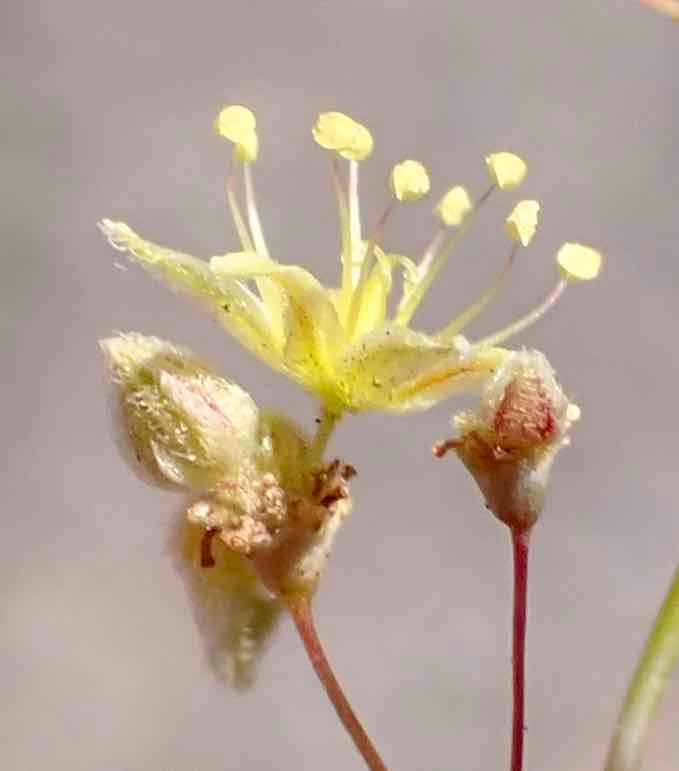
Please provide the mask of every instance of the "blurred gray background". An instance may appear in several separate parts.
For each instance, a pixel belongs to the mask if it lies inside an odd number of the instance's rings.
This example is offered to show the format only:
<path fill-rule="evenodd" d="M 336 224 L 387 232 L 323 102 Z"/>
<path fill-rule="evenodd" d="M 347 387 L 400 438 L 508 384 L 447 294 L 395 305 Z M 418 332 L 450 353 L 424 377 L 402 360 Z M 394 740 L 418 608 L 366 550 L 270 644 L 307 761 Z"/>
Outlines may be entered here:
<path fill-rule="evenodd" d="M 377 148 L 362 174 L 365 212 L 377 216 L 390 164 L 410 155 L 430 166 L 435 194 L 460 181 L 478 193 L 486 183 L 482 156 L 491 149 L 514 149 L 529 160 L 529 177 L 521 193 L 542 200 L 542 230 L 520 260 L 502 299 L 471 331 L 482 335 L 535 304 L 554 281 L 553 252 L 565 239 L 594 244 L 608 256 L 605 272 L 596 284 L 573 288 L 550 316 L 515 343 L 546 349 L 584 413 L 571 449 L 559 456 L 547 510 L 534 536 L 530 597 L 527 769 L 569 771 L 599 770 L 630 671 L 679 555 L 679 492 L 677 488 L 679 264 L 679 27 L 633 2 L 369 2 L 121 2 L 29 0 L 4 4 L 1 32 L 2 344 L 2 468 L 0 765 L 6 770 L 177 771 L 361 769 L 361 762 L 326 702 L 289 624 L 281 626 L 252 692 L 239 696 L 226 690 L 208 671 L 181 582 L 163 549 L 176 498 L 143 486 L 122 464 L 112 443 L 98 338 L 118 329 L 151 332 L 191 346 L 267 404 L 279 405 L 310 426 L 316 408 L 307 395 L 252 359 L 197 311 L 134 268 L 122 272 L 94 224 L 102 216 L 125 219 L 150 238 L 206 256 L 236 248 L 223 194 L 228 147 L 213 135 L 211 123 L 222 103 L 247 103 L 257 114 L 262 147 L 256 175 L 264 226 L 279 258 L 308 264 L 327 282 L 338 276 L 337 232 L 327 156 L 313 143 L 309 130 L 318 111 L 340 108 L 372 128 Z M 358 466 L 355 512 L 342 534 L 316 604 L 320 631 L 349 694 L 393 771 L 486 771 L 507 766 L 510 698 L 510 553 L 507 532 L 484 511 L 471 480 L 459 464 L 433 461 L 428 452 L 460 401 L 405 419 L 374 414 L 345 420 L 330 448 Z M 416 318 L 425 329 L 440 325 L 484 287 L 507 249 L 500 223 L 516 196 L 496 196 Z M 679 678 L 675 675 L 651 743 L 647 769 L 675 771 L 679 764 Z M 399 211 L 388 234 L 388 246 L 413 253 L 430 237 L 433 198 Z"/>

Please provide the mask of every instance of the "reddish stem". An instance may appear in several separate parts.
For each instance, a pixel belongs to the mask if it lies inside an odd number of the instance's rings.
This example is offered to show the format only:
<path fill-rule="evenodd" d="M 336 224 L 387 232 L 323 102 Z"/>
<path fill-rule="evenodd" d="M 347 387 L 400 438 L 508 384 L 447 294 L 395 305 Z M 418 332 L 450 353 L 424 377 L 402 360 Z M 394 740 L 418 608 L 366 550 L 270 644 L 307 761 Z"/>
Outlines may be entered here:
<path fill-rule="evenodd" d="M 300 599 L 289 604 L 289 610 L 312 665 L 340 719 L 371 771 L 388 771 L 344 694 L 332 670 L 324 651 L 315 627 L 311 606 L 308 600 Z"/>
<path fill-rule="evenodd" d="M 512 529 L 514 576 L 513 639 L 513 713 L 512 728 L 511 771 L 522 771 L 523 765 L 525 722 L 525 653 L 527 606 L 527 590 L 529 543 L 530 530 Z"/>

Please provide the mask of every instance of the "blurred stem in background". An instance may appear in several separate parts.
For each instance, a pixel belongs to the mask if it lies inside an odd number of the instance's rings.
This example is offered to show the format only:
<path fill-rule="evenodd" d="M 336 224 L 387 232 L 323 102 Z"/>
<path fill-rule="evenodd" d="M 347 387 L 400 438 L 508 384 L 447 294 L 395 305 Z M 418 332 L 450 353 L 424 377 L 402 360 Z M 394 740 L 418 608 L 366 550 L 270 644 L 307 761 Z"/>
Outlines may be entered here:
<path fill-rule="evenodd" d="M 606 771 L 636 771 L 640 768 L 655 711 L 679 656 L 679 571 L 678 567 L 669 590 L 661 607 L 638 663 L 621 711 L 606 762 Z"/>
<path fill-rule="evenodd" d="M 316 631 L 310 601 L 304 597 L 288 602 L 289 610 L 312 665 L 340 719 L 366 763 L 370 771 L 388 771 L 369 737 L 349 703 L 332 670 Z"/>
<path fill-rule="evenodd" d="M 643 4 L 651 8 L 667 15 L 675 20 L 679 20 L 679 0 L 641 0 Z"/>
<path fill-rule="evenodd" d="M 656 618 L 655 622 L 641 655 L 622 708 L 611 744 L 605 767 L 606 771 L 636 771 L 640 769 L 654 714 L 679 656 L 679 571 L 678 567 L 669 590 Z M 641 0 L 643 4 L 666 15 L 679 22 L 679 0 Z"/>

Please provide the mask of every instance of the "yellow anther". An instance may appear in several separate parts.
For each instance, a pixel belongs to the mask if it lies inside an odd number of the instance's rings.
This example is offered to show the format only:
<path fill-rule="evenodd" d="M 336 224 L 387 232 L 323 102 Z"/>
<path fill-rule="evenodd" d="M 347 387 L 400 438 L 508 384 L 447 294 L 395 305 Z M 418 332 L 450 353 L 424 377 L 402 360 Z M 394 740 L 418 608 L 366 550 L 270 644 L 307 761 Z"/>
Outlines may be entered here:
<path fill-rule="evenodd" d="M 603 259 L 601 254 L 590 247 L 575 243 L 566 243 L 559 250 L 557 254 L 557 262 L 562 273 L 566 279 L 574 281 L 587 281 L 596 278 L 600 271 Z"/>
<path fill-rule="evenodd" d="M 540 209 L 540 203 L 534 200 L 521 200 L 514 208 L 505 221 L 506 230 L 512 240 L 519 242 L 525 247 L 529 244 L 536 232 L 538 220 L 538 213 Z"/>
<path fill-rule="evenodd" d="M 373 139 L 368 129 L 345 114 L 338 112 L 327 112 L 319 115 L 312 130 L 315 141 L 323 148 L 338 152 L 341 156 L 351 160 L 360 161 L 369 156 L 373 148 Z"/>
<path fill-rule="evenodd" d="M 412 160 L 406 160 L 393 167 L 390 177 L 390 182 L 392 191 L 396 199 L 401 202 L 415 201 L 423 196 L 429 191 L 430 183 L 426 168 L 419 162 Z"/>
<path fill-rule="evenodd" d="M 436 210 L 438 214 L 445 224 L 450 227 L 460 225 L 462 221 L 467 214 L 473 207 L 471 200 L 466 189 L 461 186 L 455 186 L 448 191 L 442 198 L 439 203 Z"/>
<path fill-rule="evenodd" d="M 231 105 L 222 109 L 215 122 L 215 129 L 219 135 L 234 143 L 236 150 L 236 159 L 242 162 L 251 162 L 256 160 L 258 152 L 258 140 L 256 130 L 256 122 L 254 114 L 248 109 L 239 105 Z"/>
<path fill-rule="evenodd" d="M 494 181 L 501 190 L 510 190 L 515 188 L 522 183 L 525 178 L 527 171 L 527 167 L 524 161 L 518 156 L 509 152 L 496 152 L 487 156 L 485 160 L 490 173 Z"/>
<path fill-rule="evenodd" d="M 339 153 L 347 159 L 358 161 L 365 159 L 371 154 L 373 147 L 373 139 L 369 130 L 361 124 L 356 123 L 356 131 L 353 146 Z"/>

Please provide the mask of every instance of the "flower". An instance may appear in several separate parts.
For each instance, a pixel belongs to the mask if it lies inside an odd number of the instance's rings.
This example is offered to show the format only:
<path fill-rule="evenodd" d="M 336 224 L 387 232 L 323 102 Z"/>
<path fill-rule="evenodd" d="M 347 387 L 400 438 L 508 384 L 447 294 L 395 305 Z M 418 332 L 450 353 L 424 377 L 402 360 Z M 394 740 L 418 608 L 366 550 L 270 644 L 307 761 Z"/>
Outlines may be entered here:
<path fill-rule="evenodd" d="M 99 225 L 111 244 L 175 290 L 191 297 L 253 354 L 321 398 L 326 414 L 339 415 L 345 411 L 378 410 L 395 413 L 423 409 L 451 395 L 482 384 L 508 355 L 499 345 L 543 314 L 563 292 L 565 282 L 538 308 L 508 327 L 473 343 L 460 334 L 496 294 L 514 259 L 513 250 L 496 280 L 481 297 L 434 335 L 411 329 L 412 316 L 481 206 L 496 188 L 510 189 L 525 177 L 526 163 L 511 153 L 495 153 L 486 158 L 494 183 L 472 204 L 465 189 L 454 186 L 438 205 L 442 222 L 418 261 L 381 247 L 386 225 L 397 202 L 414 200 L 430 189 L 426 168 L 411 159 L 395 166 L 390 177 L 394 195 L 368 237 L 364 237 L 359 209 L 358 182 L 359 162 L 369 156 L 373 140 L 368 129 L 339 111 L 320 114 L 312 132 L 318 144 L 332 152 L 332 166 L 340 218 L 342 271 L 339 287 L 325 287 L 305 268 L 271 258 L 255 201 L 252 167 L 256 137 L 254 115 L 241 105 L 223 108 L 216 123 L 218 132 L 235 144 L 234 158 L 242 170 L 245 198 L 245 217 L 241 211 L 230 176 L 226 196 L 240 241 L 240 251 L 215 256 L 207 261 L 146 241 L 125 224 L 105 219 Z M 518 205 L 511 226 L 516 238 L 527 243 L 536 223 Z M 389 303 L 395 269 L 403 274 L 403 291 L 394 313 Z M 346 178 L 340 166 L 342 157 L 348 160 Z"/>
<path fill-rule="evenodd" d="M 323 465 L 304 432 L 284 416 L 260 410 L 250 396 L 235 384 L 216 375 L 191 352 L 154 337 L 133 333 L 110 338 L 101 342 L 119 398 L 119 430 L 135 466 L 154 484 L 170 485 L 188 497 L 171 543 L 193 604 L 196 620 L 205 638 L 208 657 L 216 670 L 238 685 L 250 682 L 257 651 L 262 650 L 279 614 L 282 603 L 314 595 L 339 528 L 351 510 L 348 483 L 356 471 L 337 460 Z"/>
<path fill-rule="evenodd" d="M 435 444 L 434 453 L 439 457 L 452 448 L 473 476 L 482 492 L 488 508 L 502 521 L 514 530 L 521 532 L 530 529 L 541 513 L 550 470 L 557 452 L 569 443 L 568 433 L 573 422 L 580 418 L 580 410 L 564 394 L 546 357 L 537 350 L 511 353 L 484 387 L 479 407 L 475 410 L 459 414 L 452 419 L 458 437 Z"/>

